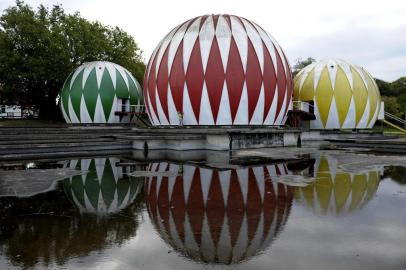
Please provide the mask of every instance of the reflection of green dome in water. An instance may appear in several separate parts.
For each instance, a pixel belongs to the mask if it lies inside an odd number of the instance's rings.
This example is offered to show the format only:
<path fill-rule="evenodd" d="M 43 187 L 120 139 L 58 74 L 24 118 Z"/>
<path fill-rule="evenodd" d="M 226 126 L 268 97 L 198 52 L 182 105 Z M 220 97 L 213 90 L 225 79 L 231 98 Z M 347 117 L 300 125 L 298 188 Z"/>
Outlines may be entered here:
<path fill-rule="evenodd" d="M 376 169 L 365 170 L 359 173 L 352 173 L 344 171 L 337 166 L 337 160 L 329 156 L 322 156 L 317 158 L 314 168 L 314 173 L 315 181 L 310 183 L 308 186 L 296 189 L 295 196 L 297 201 L 301 202 L 318 213 L 327 214 L 341 214 L 350 212 L 361 208 L 371 200 L 375 194 L 378 188 L 380 180 L 380 171 Z"/>
<path fill-rule="evenodd" d="M 68 123 L 111 123 L 130 122 L 130 117 L 128 116 L 121 118 L 114 113 L 118 111 L 122 111 L 122 104 L 129 109 L 128 105 L 141 105 L 143 102 L 142 89 L 137 81 L 128 70 L 116 64 L 102 61 L 96 61 L 83 64 L 70 74 L 64 84 L 60 94 L 60 105 L 64 119 Z"/>
<path fill-rule="evenodd" d="M 119 159 L 115 158 L 97 158 L 93 159 L 71 160 L 67 166 L 71 168 L 87 172 L 82 175 L 78 175 L 64 180 L 64 189 L 67 195 L 80 211 L 88 213 L 103 214 L 115 213 L 125 208 L 134 201 L 135 198 L 142 188 L 142 181 L 137 178 L 128 178 L 124 173 L 125 167 L 117 166 Z"/>

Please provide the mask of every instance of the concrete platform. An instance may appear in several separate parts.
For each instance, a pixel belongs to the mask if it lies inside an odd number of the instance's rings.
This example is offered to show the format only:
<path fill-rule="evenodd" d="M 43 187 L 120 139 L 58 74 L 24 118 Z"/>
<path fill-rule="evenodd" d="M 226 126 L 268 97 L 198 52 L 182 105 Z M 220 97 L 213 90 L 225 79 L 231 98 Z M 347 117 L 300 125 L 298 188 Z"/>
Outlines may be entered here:
<path fill-rule="evenodd" d="M 222 151 L 231 150 L 259 148 L 274 147 L 295 147 L 299 144 L 301 131 L 296 129 L 269 127 L 178 127 L 174 128 L 171 127 L 167 128 L 133 129 L 135 135 L 121 135 L 115 136 L 119 139 L 133 140 L 132 148 L 135 150 L 218 150 Z"/>

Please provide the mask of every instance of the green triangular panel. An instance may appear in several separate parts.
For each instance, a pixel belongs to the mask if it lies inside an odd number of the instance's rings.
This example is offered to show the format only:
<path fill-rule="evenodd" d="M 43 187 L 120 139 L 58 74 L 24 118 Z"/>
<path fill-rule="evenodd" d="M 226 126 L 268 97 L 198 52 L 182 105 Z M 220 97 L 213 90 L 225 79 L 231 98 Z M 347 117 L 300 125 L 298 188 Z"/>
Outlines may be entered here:
<path fill-rule="evenodd" d="M 107 122 L 109 118 L 112 109 L 115 93 L 113 83 L 108 71 L 105 68 L 102 78 L 99 91 L 102 105 L 106 121 Z"/>
<path fill-rule="evenodd" d="M 66 80 L 63 86 L 61 94 L 61 100 L 63 108 L 66 114 L 70 121 L 69 109 L 68 104 L 69 99 L 69 95 L 70 89 L 69 90 L 71 80 L 73 73 L 73 71 Z"/>
<path fill-rule="evenodd" d="M 83 93 L 82 89 L 83 71 L 83 69 L 76 77 L 72 85 L 72 87 L 70 91 L 70 96 L 73 108 L 75 112 L 78 119 L 80 120 L 80 108 L 81 98 Z"/>
<path fill-rule="evenodd" d="M 83 89 L 83 94 L 87 110 L 92 120 L 93 121 L 94 121 L 95 109 L 96 109 L 97 97 L 99 93 L 98 88 L 96 75 L 96 71 L 97 70 L 93 69 L 88 76 Z"/>
<path fill-rule="evenodd" d="M 115 192 L 116 190 L 116 183 L 113 171 L 109 159 L 106 159 L 106 164 L 104 168 L 103 176 L 101 180 L 101 190 L 104 201 L 106 204 L 107 208 L 110 207 L 111 202 L 113 201 Z"/>
<path fill-rule="evenodd" d="M 95 209 L 97 209 L 98 205 L 98 200 L 100 191 L 100 187 L 97 175 L 95 164 L 95 160 L 93 159 L 92 159 L 89 168 L 89 172 L 86 176 L 85 184 L 85 188 L 86 194 L 90 202 Z"/>
<path fill-rule="evenodd" d="M 121 74 L 117 69 L 116 71 L 116 97 L 124 99 L 129 98 L 129 92 L 126 84 Z"/>
<path fill-rule="evenodd" d="M 139 95 L 140 91 L 140 88 L 138 88 L 138 84 L 135 80 L 135 84 L 132 78 L 127 74 L 126 74 L 129 84 L 130 103 L 130 105 L 138 105 L 139 99 L 140 99 Z"/>
<path fill-rule="evenodd" d="M 73 203 L 74 203 L 72 196 L 72 188 L 70 180 L 70 178 L 68 178 L 64 180 L 62 184 L 64 192 L 68 199 Z"/>
<path fill-rule="evenodd" d="M 118 203 L 117 205 L 120 206 L 122 206 L 121 205 L 129 190 L 130 184 L 128 179 L 120 179 L 119 181 L 118 179 L 117 185 Z"/>
<path fill-rule="evenodd" d="M 79 202 L 82 206 L 85 206 L 84 195 L 84 188 L 81 175 L 76 176 L 72 177 L 72 182 L 71 187 L 72 185 L 72 191 L 75 197 Z"/>

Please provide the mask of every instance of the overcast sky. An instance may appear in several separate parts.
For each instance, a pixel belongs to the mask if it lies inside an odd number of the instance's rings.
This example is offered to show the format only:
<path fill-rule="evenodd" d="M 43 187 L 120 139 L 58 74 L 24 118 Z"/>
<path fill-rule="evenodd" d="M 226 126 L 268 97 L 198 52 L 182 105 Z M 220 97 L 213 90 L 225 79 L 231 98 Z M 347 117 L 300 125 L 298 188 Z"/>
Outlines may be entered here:
<path fill-rule="evenodd" d="M 68 12 L 78 11 L 86 18 L 90 20 L 96 20 L 109 25 L 118 26 L 133 35 L 144 53 L 144 57 L 147 62 L 157 43 L 174 27 L 186 20 L 199 15 L 224 13 L 242 16 L 259 24 L 274 36 L 284 50 L 293 66 L 297 58 L 304 58 L 311 56 L 317 59 L 334 58 L 340 58 L 365 67 L 373 76 L 391 81 L 401 76 L 406 76 L 406 0 L 388 0 L 384 1 L 366 0 L 339 0 L 335 1 L 317 0 L 294 1 L 290 0 L 269 1 L 251 0 L 202 0 L 198 1 L 184 0 L 143 0 L 139 1 L 120 0 L 26 0 L 31 6 L 37 6 L 41 3 L 51 6 L 60 2 Z M 14 4 L 14 0 L 0 0 L 0 11 Z"/>

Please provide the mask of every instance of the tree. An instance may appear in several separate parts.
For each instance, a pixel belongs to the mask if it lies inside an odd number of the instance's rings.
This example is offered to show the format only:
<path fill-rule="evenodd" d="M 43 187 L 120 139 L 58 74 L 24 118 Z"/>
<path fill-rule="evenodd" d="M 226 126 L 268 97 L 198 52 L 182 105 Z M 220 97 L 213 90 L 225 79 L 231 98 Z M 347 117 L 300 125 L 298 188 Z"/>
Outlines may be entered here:
<path fill-rule="evenodd" d="M 17 0 L 16 5 L 5 10 L 0 19 L 0 81 L 2 102 L 36 106 L 40 111 L 40 118 L 54 118 L 60 114 L 56 104 L 56 97 L 69 73 L 82 63 L 97 60 L 114 62 L 126 68 L 142 83 L 145 66 L 142 60 L 142 53 L 133 37 L 117 27 L 106 26 L 98 22 L 89 22 L 78 13 L 72 14 L 66 14 L 61 5 L 55 5 L 50 9 L 41 5 L 36 11 L 22 1 Z"/>
<path fill-rule="evenodd" d="M 292 72 L 293 76 L 294 76 L 302 69 L 307 66 L 316 61 L 314 58 L 310 57 L 306 58 L 308 59 L 303 60 L 300 58 L 296 59 L 296 63 L 294 64 Z"/>
<path fill-rule="evenodd" d="M 384 100 L 384 108 L 385 112 L 387 112 L 394 115 L 398 116 L 399 114 L 399 105 L 397 102 L 397 101 L 396 97 L 390 96 L 381 96 L 383 102 Z"/>

